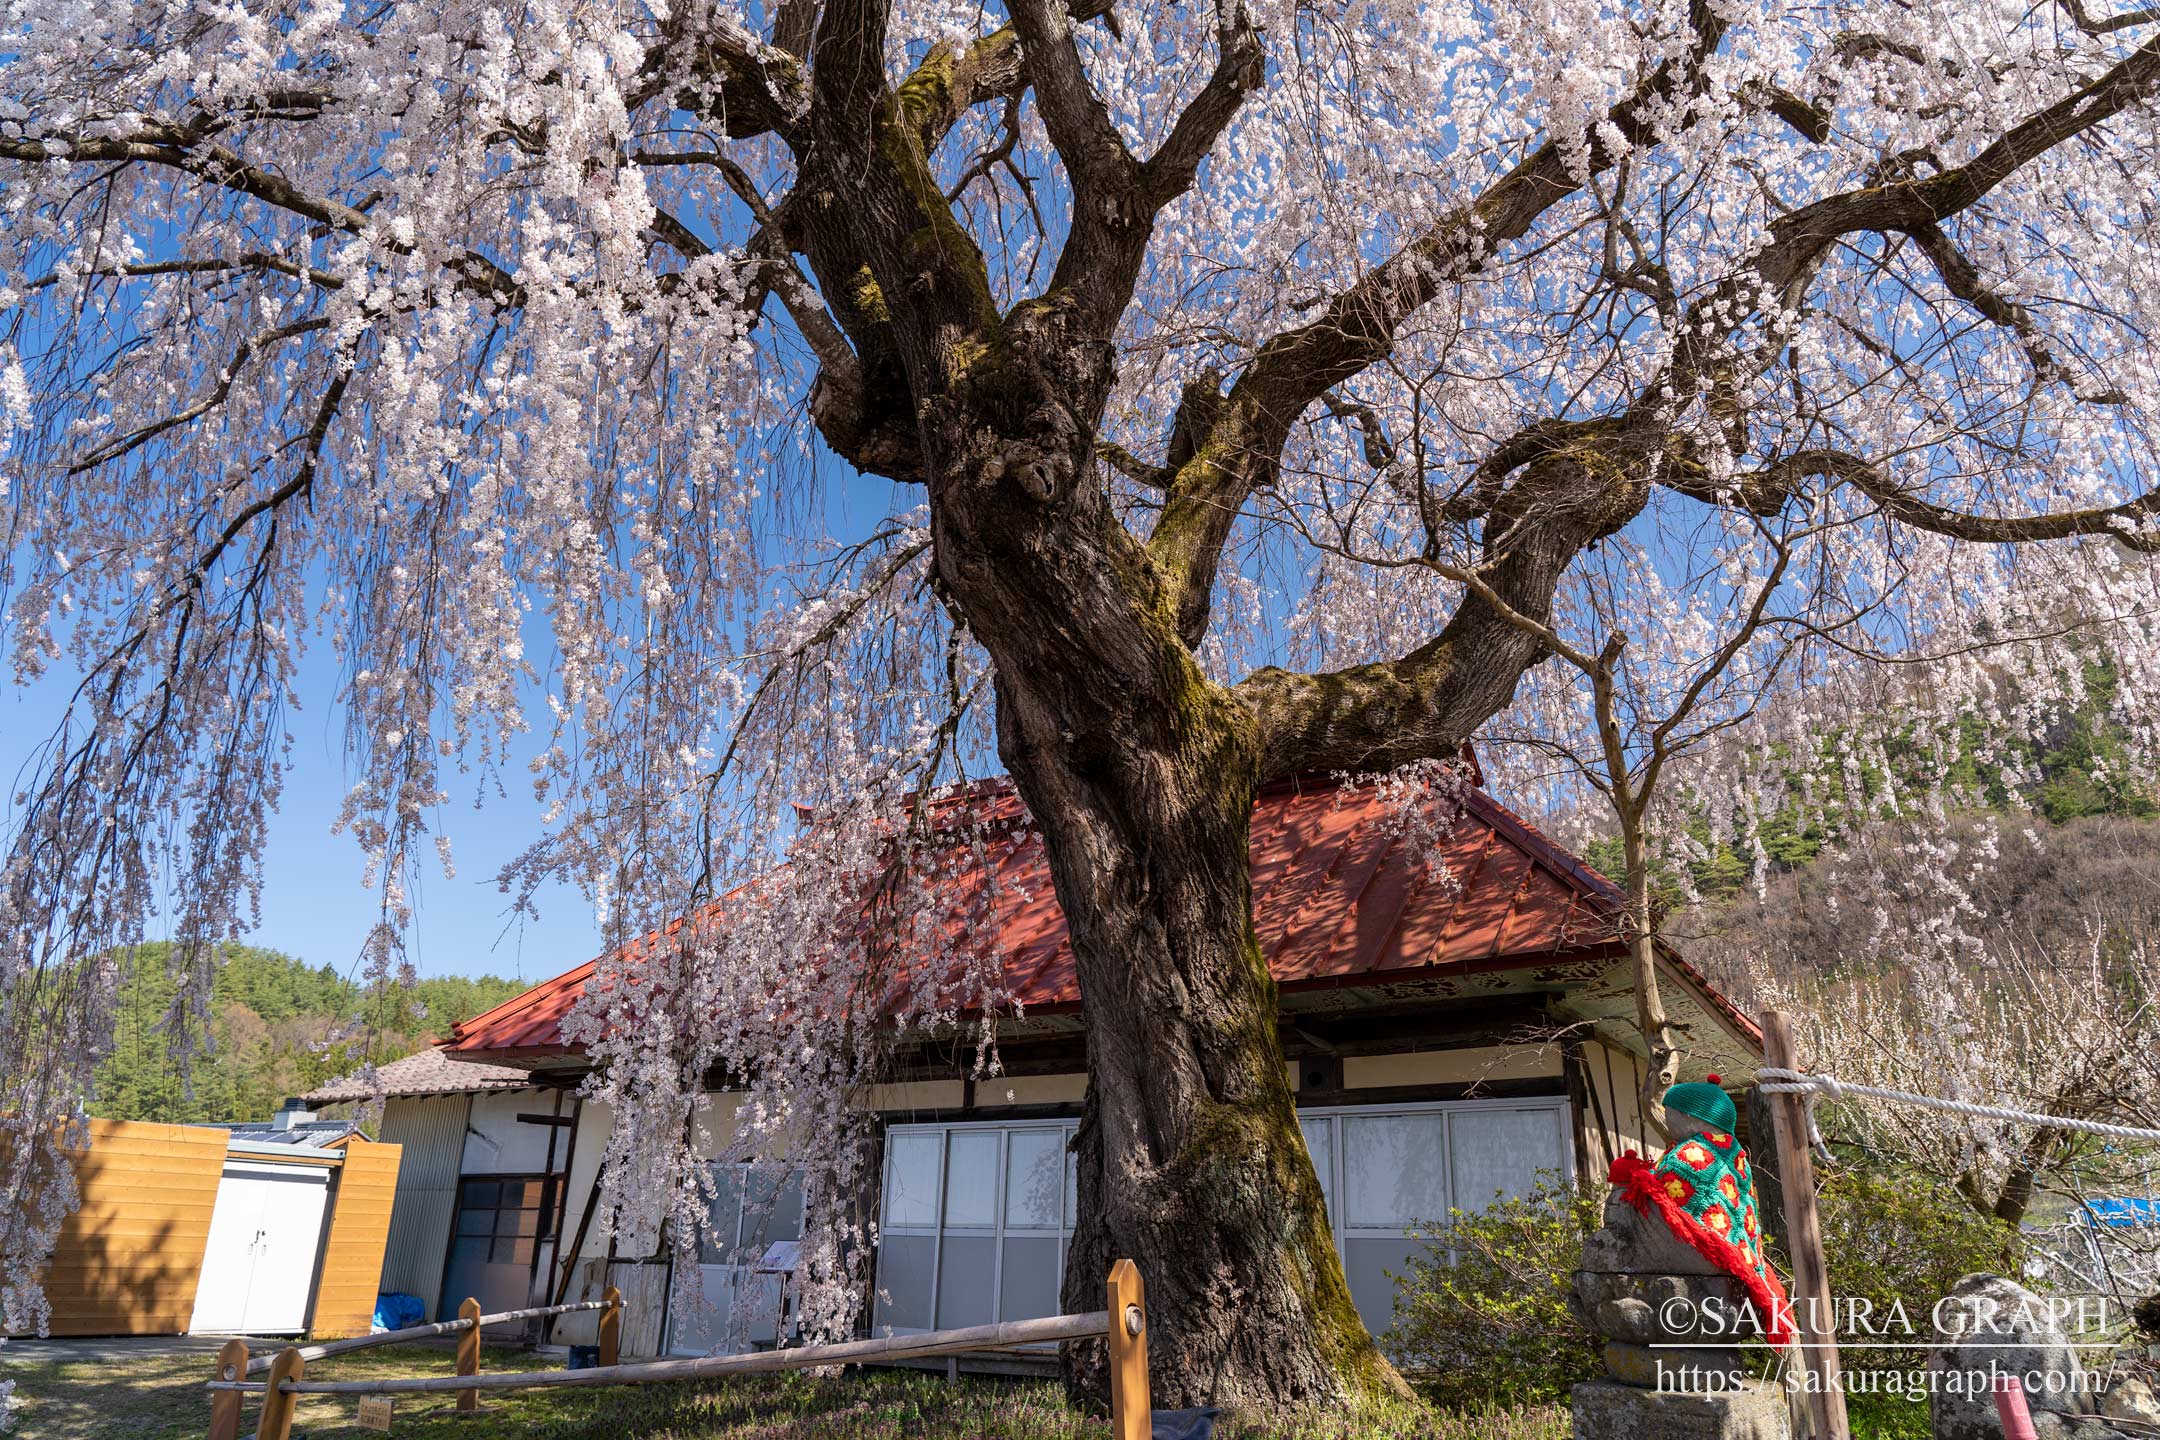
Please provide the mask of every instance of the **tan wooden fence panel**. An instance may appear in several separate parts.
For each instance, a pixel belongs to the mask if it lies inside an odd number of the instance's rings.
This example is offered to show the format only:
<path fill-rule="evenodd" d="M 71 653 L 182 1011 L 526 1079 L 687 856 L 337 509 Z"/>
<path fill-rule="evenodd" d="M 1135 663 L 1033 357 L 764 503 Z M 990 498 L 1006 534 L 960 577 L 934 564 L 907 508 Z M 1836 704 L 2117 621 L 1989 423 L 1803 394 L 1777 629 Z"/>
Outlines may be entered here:
<path fill-rule="evenodd" d="M 190 1320 L 229 1137 L 226 1129 L 92 1119 L 87 1150 L 72 1154 L 83 1204 L 64 1226 L 43 1280 L 54 1310 L 50 1330 L 55 1335 L 148 1334 L 185 1332 Z"/>
<path fill-rule="evenodd" d="M 402 1152 L 399 1145 L 375 1143 L 356 1137 L 342 1146 L 345 1158 L 336 1185 L 331 1223 L 321 1259 L 310 1336 L 318 1340 L 369 1333 L 377 1299 Z"/>

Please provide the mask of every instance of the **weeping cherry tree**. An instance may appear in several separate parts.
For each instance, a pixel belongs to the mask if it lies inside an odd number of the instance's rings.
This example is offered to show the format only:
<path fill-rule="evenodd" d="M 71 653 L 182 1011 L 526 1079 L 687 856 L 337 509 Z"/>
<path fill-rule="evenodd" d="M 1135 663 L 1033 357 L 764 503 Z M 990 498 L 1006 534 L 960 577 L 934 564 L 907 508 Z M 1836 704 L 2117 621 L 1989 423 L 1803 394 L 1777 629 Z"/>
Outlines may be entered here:
<path fill-rule="evenodd" d="M 1246 837 L 1258 788 L 1311 772 L 1408 773 L 1416 795 L 1482 726 L 1564 738 L 1585 694 L 1554 642 L 1597 656 L 1624 600 L 1632 717 L 1659 714 L 1762 595 L 1779 652 L 1737 649 L 1716 684 L 1730 715 L 1834 671 L 1846 704 L 1872 663 L 1925 654 L 1937 707 L 1986 701 L 2000 668 L 1956 663 L 1961 630 L 2019 639 L 2035 676 L 2099 646 L 2151 705 L 2160 311 L 2160 13 L 2078 0 L 1002 0 L 987 7 L 932 0 L 375 0 L 8 0 L 0 46 L 0 576 L 15 674 L 75 678 L 72 706 L 19 779 L 0 865 L 0 1243 L 8 1324 L 39 1323 L 35 1269 L 69 1201 L 62 1149 L 112 1027 L 110 953 L 160 925 L 177 939 L 183 1005 L 202 1003 L 217 945 L 246 930 L 297 705 L 335 703 L 356 778 L 342 819 L 382 900 L 365 965 L 394 981 L 417 866 L 449 863 L 444 804 L 530 785 L 548 824 L 502 880 L 515 903 L 552 880 L 583 887 L 619 941 L 687 921 L 603 963 L 576 1023 L 614 1110 L 612 1224 L 701 1215 L 700 1093 L 715 1074 L 743 1092 L 736 1145 L 792 1140 L 807 1177 L 812 1328 L 843 1325 L 861 1288 L 848 1105 L 890 1034 L 998 1012 L 996 960 L 969 949 L 951 891 L 1023 823 L 1040 828 L 1090 1022 L 1067 1310 L 1092 1310 L 1113 1255 L 1146 1274 L 1159 1403 L 1336 1404 L 1400 1387 L 1353 1310 L 1284 1078 L 1273 985 L 1253 934 Z M 1025 811 L 952 823 L 952 781 L 1008 771 Z M 1069 1379 L 1099 1388 L 1101 1356 L 1074 1348 Z"/>

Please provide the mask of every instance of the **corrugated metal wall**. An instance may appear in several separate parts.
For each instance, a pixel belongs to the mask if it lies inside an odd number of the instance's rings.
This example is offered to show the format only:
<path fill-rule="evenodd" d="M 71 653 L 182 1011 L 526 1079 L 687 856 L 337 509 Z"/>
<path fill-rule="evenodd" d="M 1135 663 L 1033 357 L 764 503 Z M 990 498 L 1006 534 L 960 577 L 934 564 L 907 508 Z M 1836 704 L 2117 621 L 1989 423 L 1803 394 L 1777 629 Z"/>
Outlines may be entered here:
<path fill-rule="evenodd" d="M 382 1289 L 419 1296 L 431 1317 L 437 1309 L 471 1101 L 470 1095 L 387 1100 L 379 1140 L 403 1147 L 381 1281 Z"/>

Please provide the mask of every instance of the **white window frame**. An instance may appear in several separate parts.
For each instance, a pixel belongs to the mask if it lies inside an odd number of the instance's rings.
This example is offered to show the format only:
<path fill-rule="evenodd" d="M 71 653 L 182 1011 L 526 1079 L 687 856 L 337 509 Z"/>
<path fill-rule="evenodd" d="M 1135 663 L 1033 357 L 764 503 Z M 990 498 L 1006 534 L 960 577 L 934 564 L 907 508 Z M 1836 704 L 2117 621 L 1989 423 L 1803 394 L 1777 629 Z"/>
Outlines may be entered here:
<path fill-rule="evenodd" d="M 1327 1120 L 1330 1138 L 1330 1173 L 1322 1178 L 1324 1191 L 1330 1196 L 1329 1219 L 1339 1258 L 1343 1258 L 1345 1238 L 1406 1240 L 1428 1233 L 1405 1226 L 1348 1225 L 1344 1221 L 1346 1182 L 1342 1119 L 1349 1118 L 1382 1118 L 1395 1115 L 1440 1113 L 1443 1117 L 1443 1172 L 1447 1178 L 1447 1202 L 1440 1214 L 1419 1218 L 1432 1225 L 1443 1224 L 1454 1209 L 1460 1208 L 1460 1197 L 1455 1196 L 1453 1116 L 1464 1114 L 1501 1111 L 1547 1111 L 1558 1115 L 1562 1179 L 1571 1184 L 1575 1177 L 1575 1156 L 1572 1141 L 1572 1107 L 1564 1095 L 1301 1107 L 1297 1113 L 1302 1141 L 1306 1122 Z"/>
<path fill-rule="evenodd" d="M 1078 1117 L 1050 1117 L 1027 1120 L 963 1121 L 892 1124 L 885 1131 L 878 1200 L 880 1262 L 886 1237 L 932 1238 L 928 1319 L 935 1328 L 942 1288 L 944 1239 L 948 1233 L 965 1238 L 990 1238 L 994 1240 L 990 1323 L 996 1323 L 1003 1317 L 1003 1274 L 1007 1236 L 1058 1240 L 1059 1286 L 1073 1231 L 1071 1140 L 1079 1124 Z M 1010 1136 L 1016 1132 L 1053 1131 L 1059 1135 L 1059 1152 L 1062 1158 L 1056 1227 L 1007 1224 Z M 953 1133 L 992 1134 L 997 1136 L 991 1226 L 945 1224 Z M 935 1134 L 938 1138 L 936 1181 L 936 1221 L 929 1225 L 887 1224 L 886 1201 L 890 1194 L 895 1135 Z M 882 1322 L 877 1314 L 880 1304 L 873 1302 L 872 1334 L 902 1335 L 927 1333 L 927 1328 L 893 1326 Z"/>

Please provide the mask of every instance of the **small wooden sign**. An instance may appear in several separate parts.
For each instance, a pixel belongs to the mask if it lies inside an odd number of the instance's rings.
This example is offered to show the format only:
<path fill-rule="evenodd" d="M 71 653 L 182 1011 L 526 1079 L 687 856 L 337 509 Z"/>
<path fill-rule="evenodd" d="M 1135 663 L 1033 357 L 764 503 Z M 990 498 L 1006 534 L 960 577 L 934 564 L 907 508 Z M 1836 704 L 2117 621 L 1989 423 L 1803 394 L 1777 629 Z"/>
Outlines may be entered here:
<path fill-rule="evenodd" d="M 358 1403 L 357 1421 L 360 1426 L 377 1431 L 387 1432 L 391 1430 L 393 1414 L 393 1397 L 388 1395 L 363 1396 Z"/>

